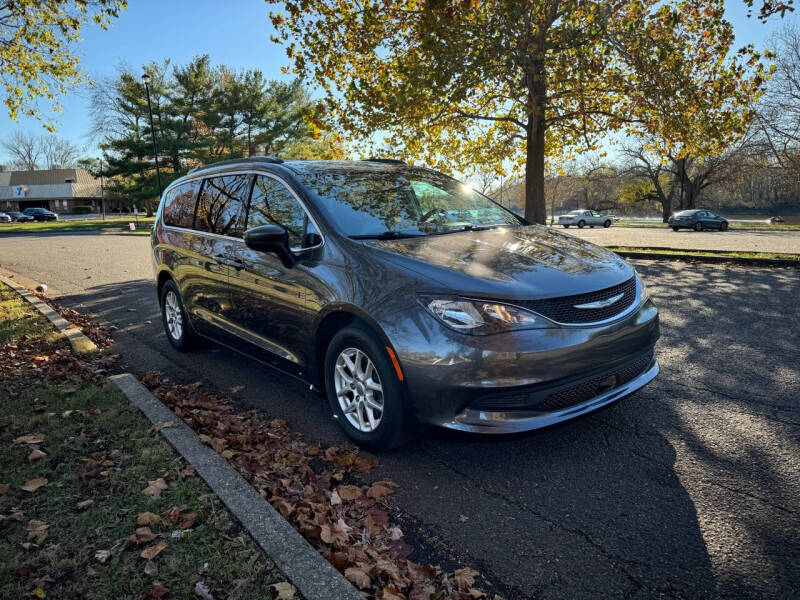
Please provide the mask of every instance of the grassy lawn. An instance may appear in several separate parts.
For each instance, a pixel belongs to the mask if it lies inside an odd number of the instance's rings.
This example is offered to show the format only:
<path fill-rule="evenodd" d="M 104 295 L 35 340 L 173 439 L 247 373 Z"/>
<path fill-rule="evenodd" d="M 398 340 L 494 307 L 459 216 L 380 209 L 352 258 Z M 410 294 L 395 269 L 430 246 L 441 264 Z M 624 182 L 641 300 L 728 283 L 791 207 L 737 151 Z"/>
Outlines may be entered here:
<path fill-rule="evenodd" d="M 616 246 L 610 246 L 606 248 L 613 251 L 629 252 L 645 254 L 664 254 L 675 255 L 676 257 L 687 256 L 714 256 L 740 258 L 752 258 L 778 260 L 792 260 L 800 263 L 800 254 L 775 253 L 765 252 L 715 251 L 651 248 Z"/>
<path fill-rule="evenodd" d="M 204 590 L 215 598 L 259 598 L 292 597 L 284 579 L 214 495 L 116 388 L 91 375 L 92 364 L 64 371 L 60 363 L 74 360 L 63 337 L 10 289 L 0 284 L 0 513 L 0 598 L 159 598 L 169 590 L 169 598 L 199 598 Z M 90 373 L 78 379 L 75 372 Z"/>
<path fill-rule="evenodd" d="M 800 231 L 800 225 L 786 224 L 771 225 L 766 223 L 739 223 L 731 222 L 729 226 L 729 230 L 748 230 L 755 229 L 773 231 L 782 231 L 791 230 Z M 615 223 L 615 226 L 653 228 L 668 228 L 667 224 L 659 222 L 648 222 L 621 220 Z"/>
<path fill-rule="evenodd" d="M 46 222 L 14 223 L 6 223 L 0 224 L 0 233 L 34 233 L 79 231 L 118 230 L 129 231 L 129 222 L 136 223 L 137 233 L 148 234 L 155 218 L 139 217 L 138 221 L 132 217 L 119 218 L 119 217 L 108 218 L 104 220 L 95 219 L 89 220 L 66 220 Z"/>

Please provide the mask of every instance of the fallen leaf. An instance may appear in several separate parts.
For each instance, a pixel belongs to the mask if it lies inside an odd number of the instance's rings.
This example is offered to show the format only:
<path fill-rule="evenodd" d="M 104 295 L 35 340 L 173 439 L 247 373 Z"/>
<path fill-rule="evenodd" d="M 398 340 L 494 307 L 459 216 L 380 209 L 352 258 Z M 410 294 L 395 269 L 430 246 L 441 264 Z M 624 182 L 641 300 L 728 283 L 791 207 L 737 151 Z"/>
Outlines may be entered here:
<path fill-rule="evenodd" d="M 143 570 L 145 574 L 150 577 L 154 577 L 158 573 L 158 569 L 156 565 L 153 561 L 147 561 Z"/>
<path fill-rule="evenodd" d="M 40 459 L 48 455 L 42 451 L 35 447 L 30 453 L 27 458 L 28 461 L 32 462 Z"/>
<path fill-rule="evenodd" d="M 402 597 L 394 586 L 390 585 L 382 590 L 380 596 L 380 600 L 403 600 Z"/>
<path fill-rule="evenodd" d="M 45 437 L 42 433 L 35 433 L 17 437 L 14 441 L 15 444 L 36 444 L 44 442 Z"/>
<path fill-rule="evenodd" d="M 188 477 L 196 475 L 196 467 L 193 465 L 189 465 L 183 469 L 178 472 L 178 476 L 182 479 Z"/>
<path fill-rule="evenodd" d="M 359 589 L 368 589 L 371 585 L 371 578 L 361 568 L 353 567 L 345 569 L 345 577 Z"/>
<path fill-rule="evenodd" d="M 94 503 L 94 499 L 88 499 L 78 502 L 76 506 L 79 510 L 83 510 L 89 507 Z"/>
<path fill-rule="evenodd" d="M 99 561 L 100 563 L 104 563 L 110 558 L 112 554 L 110 550 L 99 550 L 95 552 L 95 559 Z"/>
<path fill-rule="evenodd" d="M 10 484 L 0 484 L 0 495 L 3 495 L 8 492 L 10 488 Z"/>
<path fill-rule="evenodd" d="M 180 516 L 181 518 L 177 528 L 183 530 L 191 528 L 194 524 L 199 515 L 196 511 L 190 511 Z"/>
<path fill-rule="evenodd" d="M 351 485 L 340 485 L 337 489 L 338 494 L 342 500 L 351 501 L 356 499 L 362 496 L 362 491 L 359 486 Z"/>
<path fill-rule="evenodd" d="M 161 513 L 161 519 L 165 522 L 172 524 L 175 524 L 178 520 L 181 508 L 176 506 L 174 506 L 169 509 Z"/>
<path fill-rule="evenodd" d="M 149 481 L 149 485 L 142 492 L 154 498 L 160 497 L 160 493 L 168 488 L 167 484 L 162 477 L 152 481 Z"/>
<path fill-rule="evenodd" d="M 467 591 L 474 583 L 475 577 L 479 575 L 479 572 L 469 567 L 465 567 L 455 571 L 453 578 L 457 588 L 463 591 Z"/>
<path fill-rule="evenodd" d="M 230 392 L 233 394 L 239 393 L 245 389 L 245 385 L 238 385 L 230 388 Z"/>
<path fill-rule="evenodd" d="M 336 490 L 332 490 L 331 497 L 330 501 L 332 505 L 338 505 L 342 504 L 342 498 L 341 498 Z"/>
<path fill-rule="evenodd" d="M 153 429 L 156 431 L 160 431 L 165 428 L 175 427 L 176 423 L 172 421 L 160 421 L 162 422 L 158 422 L 153 425 Z"/>
<path fill-rule="evenodd" d="M 140 553 L 140 557 L 150 560 L 154 558 L 162 551 L 168 546 L 165 541 L 161 540 L 155 544 L 147 547 Z"/>
<path fill-rule="evenodd" d="M 280 583 L 273 584 L 269 586 L 275 590 L 277 594 L 277 600 L 293 600 L 296 596 L 296 591 L 293 585 L 287 582 L 278 582 Z"/>
<path fill-rule="evenodd" d="M 389 486 L 388 482 L 377 482 L 373 484 L 367 492 L 367 497 L 375 499 L 378 499 L 382 497 L 393 493 L 393 489 Z"/>
<path fill-rule="evenodd" d="M 195 594 L 203 600 L 213 600 L 213 597 L 209 588 L 204 582 L 198 581 L 195 585 L 195 589 L 194 587 Z"/>
<path fill-rule="evenodd" d="M 31 593 L 32 598 L 33 597 L 40 598 L 45 598 L 45 593 L 42 587 L 36 587 Z"/>
<path fill-rule="evenodd" d="M 153 581 L 152 596 L 153 600 L 157 600 L 163 597 L 169 593 L 169 589 L 165 587 L 162 583 L 156 580 L 157 581 Z"/>
<path fill-rule="evenodd" d="M 27 535 L 27 539 L 34 540 L 38 544 L 42 544 L 48 535 L 47 530 L 49 526 L 41 521 L 31 519 L 26 526 Z"/>
<path fill-rule="evenodd" d="M 23 490 L 29 492 L 34 492 L 48 483 L 48 480 L 45 478 L 39 477 L 28 480 L 21 488 Z"/>
<path fill-rule="evenodd" d="M 137 524 L 141 526 L 145 526 L 158 525 L 162 524 L 162 518 L 158 515 L 151 512 L 144 512 L 137 515 Z"/>
<path fill-rule="evenodd" d="M 138 544 L 147 542 L 151 541 L 156 537 L 149 527 L 140 527 L 135 530 L 135 532 L 128 538 L 130 542 Z"/>

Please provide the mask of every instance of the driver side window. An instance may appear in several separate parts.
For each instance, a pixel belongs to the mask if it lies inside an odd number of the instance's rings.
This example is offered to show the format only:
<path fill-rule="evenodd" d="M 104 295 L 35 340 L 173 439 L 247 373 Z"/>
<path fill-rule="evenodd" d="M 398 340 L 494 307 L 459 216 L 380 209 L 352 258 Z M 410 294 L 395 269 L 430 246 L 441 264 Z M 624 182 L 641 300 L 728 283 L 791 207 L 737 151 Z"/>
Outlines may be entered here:
<path fill-rule="evenodd" d="M 305 247 L 306 231 L 307 226 L 311 225 L 304 210 L 292 193 L 282 182 L 270 177 L 258 175 L 254 183 L 247 220 L 247 229 L 270 224 L 278 225 L 287 230 L 290 249 L 300 249 Z M 313 226 L 308 231 L 315 233 Z"/>

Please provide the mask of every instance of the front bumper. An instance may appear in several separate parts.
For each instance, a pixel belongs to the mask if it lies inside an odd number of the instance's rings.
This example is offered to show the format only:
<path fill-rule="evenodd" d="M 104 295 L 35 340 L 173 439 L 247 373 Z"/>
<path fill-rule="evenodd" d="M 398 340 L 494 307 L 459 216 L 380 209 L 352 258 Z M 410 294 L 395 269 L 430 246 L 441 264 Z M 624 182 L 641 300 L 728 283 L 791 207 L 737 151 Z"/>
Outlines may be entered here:
<path fill-rule="evenodd" d="M 456 333 L 441 325 L 426 312 L 406 316 L 385 327 L 403 369 L 410 411 L 422 422 L 461 431 L 492 433 L 514 433 L 543 427 L 587 413 L 632 393 L 653 379 L 659 371 L 657 363 L 649 358 L 637 368 L 634 378 L 619 378 L 597 387 L 597 394 L 566 406 L 550 404 L 549 410 L 534 410 L 550 393 L 608 377 L 630 363 L 650 355 L 659 336 L 658 311 L 649 299 L 620 320 L 599 326 L 585 327 L 567 326 L 550 329 L 529 330 L 486 336 L 473 336 Z M 505 403 L 505 398 L 518 398 L 524 399 Z"/>

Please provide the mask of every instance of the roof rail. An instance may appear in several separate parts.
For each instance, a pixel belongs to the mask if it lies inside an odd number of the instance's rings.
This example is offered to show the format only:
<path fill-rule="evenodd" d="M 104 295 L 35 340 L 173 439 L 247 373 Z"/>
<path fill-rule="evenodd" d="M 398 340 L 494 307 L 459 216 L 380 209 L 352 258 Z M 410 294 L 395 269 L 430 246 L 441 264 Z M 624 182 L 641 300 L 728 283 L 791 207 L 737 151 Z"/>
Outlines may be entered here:
<path fill-rule="evenodd" d="M 390 164 L 399 164 L 403 165 L 408 164 L 403 161 L 398 159 L 384 158 L 371 157 L 367 159 L 363 159 L 364 162 L 374 162 Z"/>
<path fill-rule="evenodd" d="M 196 167 L 190 170 L 189 173 L 195 172 L 199 170 L 215 166 L 232 165 L 244 163 L 246 164 L 251 163 L 267 163 L 280 164 L 284 162 L 282 158 L 271 156 L 252 156 L 250 157 L 245 157 L 232 159 L 211 163 Z"/>

